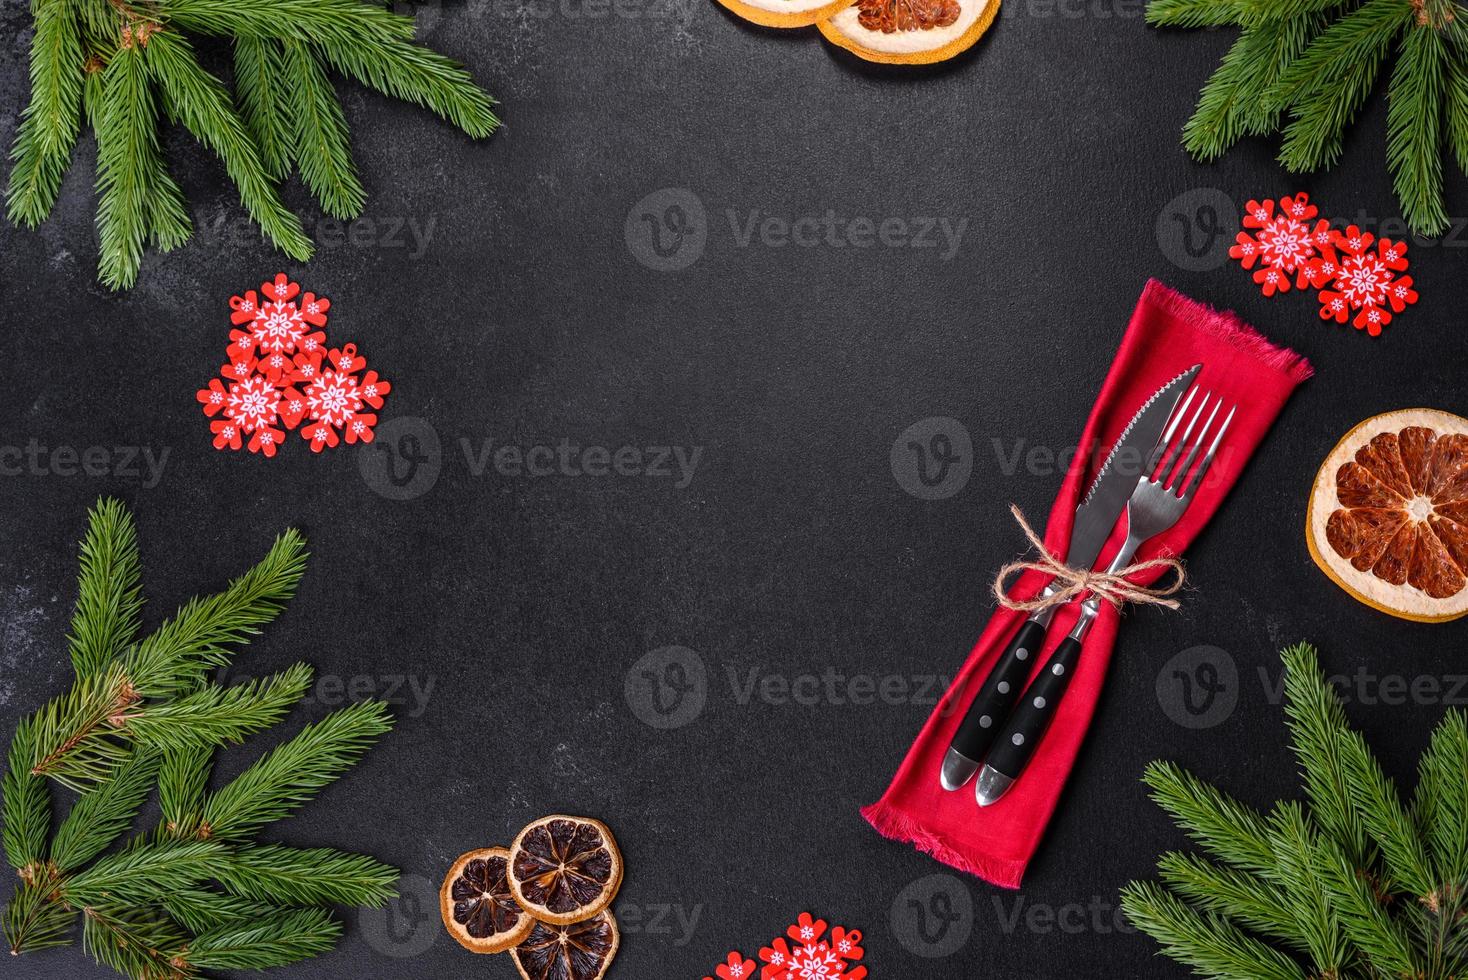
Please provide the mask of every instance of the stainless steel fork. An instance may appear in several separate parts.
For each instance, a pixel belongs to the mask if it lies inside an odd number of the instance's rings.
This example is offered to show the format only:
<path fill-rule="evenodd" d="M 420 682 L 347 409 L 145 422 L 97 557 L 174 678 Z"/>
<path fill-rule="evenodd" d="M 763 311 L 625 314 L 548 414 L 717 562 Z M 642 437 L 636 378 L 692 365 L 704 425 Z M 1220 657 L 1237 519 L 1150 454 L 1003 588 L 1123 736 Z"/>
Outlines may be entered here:
<path fill-rule="evenodd" d="M 1174 526 L 1191 504 L 1234 417 L 1236 406 L 1231 406 L 1208 443 L 1208 437 L 1224 405 L 1224 399 L 1194 387 L 1178 407 L 1127 503 L 1128 534 L 1106 571 L 1109 575 L 1126 567 L 1142 544 Z M 1047 729 L 1072 676 L 1085 639 L 1100 610 L 1102 597 L 1094 592 L 1084 600 L 1077 623 L 1024 694 L 988 756 L 977 783 L 976 796 L 981 807 L 998 802 L 1022 772 Z M 1197 459 L 1206 442 L 1206 452 Z"/>

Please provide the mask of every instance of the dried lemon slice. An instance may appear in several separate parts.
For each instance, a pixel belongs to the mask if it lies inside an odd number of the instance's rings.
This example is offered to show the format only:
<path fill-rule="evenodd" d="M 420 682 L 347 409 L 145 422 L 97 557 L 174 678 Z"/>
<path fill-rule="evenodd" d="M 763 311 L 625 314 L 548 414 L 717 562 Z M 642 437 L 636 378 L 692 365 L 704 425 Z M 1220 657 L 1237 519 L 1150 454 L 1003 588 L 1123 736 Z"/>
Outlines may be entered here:
<path fill-rule="evenodd" d="M 556 926 L 587 920 L 605 909 L 615 896 L 623 876 L 622 859 L 610 829 L 598 820 L 554 814 L 525 826 L 510 848 L 508 877 L 511 890 L 519 904 L 536 919 Z"/>
<path fill-rule="evenodd" d="M 845 8 L 819 23 L 818 28 L 826 39 L 866 60 L 880 63 L 913 65 L 934 63 L 950 59 L 973 46 L 991 25 L 999 8 L 1000 0 L 860 0 L 855 5 Z"/>
<path fill-rule="evenodd" d="M 515 900 L 508 884 L 509 849 L 498 847 L 473 850 L 460 856 L 446 875 L 440 891 L 440 910 L 445 927 L 460 944 L 477 953 L 497 953 L 516 945 L 532 932 L 534 921 Z"/>
<path fill-rule="evenodd" d="M 1307 516 L 1307 539 L 1312 557 L 1327 575 L 1355 598 L 1379 610 L 1404 619 L 1427 622 L 1451 620 L 1468 614 L 1468 419 L 1432 409 L 1409 409 L 1378 415 L 1359 424 L 1336 446 L 1317 473 Z"/>
<path fill-rule="evenodd" d="M 601 980 L 605 975 L 619 947 L 619 930 L 611 911 L 604 911 L 591 918 L 577 923 L 559 926 L 537 921 L 530 934 L 511 954 L 523 980 Z"/>

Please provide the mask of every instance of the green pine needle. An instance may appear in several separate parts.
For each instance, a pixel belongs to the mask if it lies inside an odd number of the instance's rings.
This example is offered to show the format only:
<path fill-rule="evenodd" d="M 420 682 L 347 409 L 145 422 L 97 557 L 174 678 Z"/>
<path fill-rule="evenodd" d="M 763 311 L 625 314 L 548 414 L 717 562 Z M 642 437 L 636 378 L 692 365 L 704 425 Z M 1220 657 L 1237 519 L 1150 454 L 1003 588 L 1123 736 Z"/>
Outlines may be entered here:
<path fill-rule="evenodd" d="M 235 848 L 217 874 L 227 890 L 244 898 L 282 905 L 338 905 L 379 907 L 396 894 L 395 887 L 398 875 L 395 870 L 365 855 L 342 852 L 327 848 L 299 849 L 280 845 Z"/>
<path fill-rule="evenodd" d="M 73 668 L 78 676 L 90 675 L 112 660 L 135 639 L 140 629 L 142 604 L 139 558 L 135 524 L 125 506 L 116 498 L 103 498 L 90 512 L 87 533 L 81 545 L 78 593 L 69 639 Z"/>
<path fill-rule="evenodd" d="M 170 117 L 180 122 L 220 157 L 247 210 L 276 246 L 298 261 L 308 260 L 314 250 L 301 225 L 299 218 L 286 208 L 223 84 L 200 66 L 189 42 L 181 35 L 165 29 L 149 37 L 146 49 L 148 67 L 160 89 Z"/>
<path fill-rule="evenodd" d="M 75 920 L 74 912 L 50 898 L 52 886 L 21 882 L 5 909 L 4 933 L 12 955 L 16 955 L 69 945 L 72 941 L 70 933 Z"/>
<path fill-rule="evenodd" d="M 80 26 L 68 0 L 55 0 L 35 5 L 35 29 L 30 62 L 31 97 L 23 114 L 10 155 L 13 163 L 7 195 L 7 214 L 11 221 L 32 229 L 45 219 L 53 207 L 81 125 L 82 62 Z"/>
<path fill-rule="evenodd" d="M 1318 851 L 1318 841 L 1303 807 L 1296 803 L 1282 803 L 1272 816 L 1272 835 L 1278 865 L 1270 875 L 1283 891 L 1296 925 L 1295 934 L 1300 937 L 1322 976 L 1339 975 L 1350 959 L 1350 953 L 1337 916 L 1314 864 Z"/>
<path fill-rule="evenodd" d="M 242 645 L 259 632 L 261 626 L 273 620 L 293 594 L 306 565 L 305 541 L 294 529 L 278 537 L 264 559 L 218 594 L 189 601 L 176 615 L 138 645 L 126 659 L 129 676 L 140 694 L 146 697 L 161 697 L 191 689 L 210 670 L 227 664 L 232 648 Z"/>
<path fill-rule="evenodd" d="M 1145 11 L 1146 22 L 1152 25 L 1185 28 L 1216 27 L 1238 24 L 1242 15 L 1243 4 L 1238 0 L 1150 0 Z"/>
<path fill-rule="evenodd" d="M 1449 36 L 1452 41 L 1447 57 L 1448 69 L 1445 83 L 1447 91 L 1445 108 L 1447 137 L 1459 168 L 1468 173 L 1468 29 L 1461 20 L 1455 20 L 1449 27 Z"/>
<path fill-rule="evenodd" d="M 101 902 L 83 908 L 83 947 L 98 962 L 136 980 L 179 980 L 183 975 L 175 963 L 185 950 L 188 936 L 166 917 L 152 910 L 111 902 Z"/>
<path fill-rule="evenodd" d="M 1442 151 L 1442 129 L 1449 50 L 1441 32 L 1433 26 L 1417 24 L 1409 28 L 1403 38 L 1388 90 L 1388 134 L 1387 157 L 1397 194 L 1409 224 L 1429 235 L 1439 235 L 1447 229 L 1449 221 L 1443 198 Z"/>
<path fill-rule="evenodd" d="M 304 729 L 299 735 L 268 753 L 222 789 L 208 797 L 203 808 L 203 822 L 212 838 L 233 841 L 247 837 L 264 825 L 282 819 L 353 765 L 374 741 L 391 728 L 391 715 L 385 702 L 368 701 L 349 706 Z"/>
<path fill-rule="evenodd" d="M 385 42 L 412 40 L 415 29 L 413 18 L 395 13 L 381 5 L 365 4 L 357 0 L 253 0 L 249 3 L 240 3 L 235 0 L 169 0 L 167 14 L 173 23 L 198 33 L 253 38 L 293 38 L 305 40 L 317 39 L 360 46 L 366 50 Z"/>
<path fill-rule="evenodd" d="M 160 807 L 163 819 L 161 826 L 164 833 L 179 837 L 190 836 L 196 831 L 201 814 L 208 782 L 213 766 L 212 752 L 207 748 L 190 748 L 165 751 L 158 781 Z"/>
<path fill-rule="evenodd" d="M 112 289 L 127 288 L 136 281 L 149 231 L 149 219 L 154 177 L 162 164 L 156 129 L 156 107 L 141 53 L 136 44 L 121 49 L 103 73 L 102 107 L 98 117 L 98 196 L 97 223 L 100 243 L 99 276 Z"/>
<path fill-rule="evenodd" d="M 402 41 L 386 42 L 375 52 L 324 37 L 312 38 L 326 58 L 337 70 L 385 94 L 426 107 L 474 138 L 488 137 L 500 124 L 494 113 L 495 100 L 475 85 L 469 73 L 458 63 L 433 51 Z"/>
<path fill-rule="evenodd" d="M 1222 860 L 1241 870 L 1249 872 L 1264 872 L 1273 868 L 1274 860 L 1267 822 L 1259 813 L 1171 763 L 1158 761 L 1148 766 L 1142 780 L 1153 790 L 1152 798 L 1182 826 L 1192 838 Z"/>
<path fill-rule="evenodd" d="M 173 891 L 161 896 L 160 903 L 167 915 L 194 934 L 206 932 L 233 921 L 259 919 L 284 910 L 277 907 L 236 896 L 199 888 L 187 888 Z"/>
<path fill-rule="evenodd" d="M 326 213 L 342 219 L 353 219 L 361 213 L 366 195 L 351 157 L 346 120 L 331 83 L 313 50 L 306 42 L 286 40 L 284 57 L 285 65 L 295 84 L 290 94 L 290 114 L 297 122 L 293 136 L 295 156 L 302 177 Z"/>
<path fill-rule="evenodd" d="M 1457 709 L 1448 712 L 1438 727 L 1419 763 L 1419 777 L 1413 809 L 1418 829 L 1427 842 L 1439 882 L 1468 882 L 1468 780 L 1464 774 L 1468 772 L 1468 715 Z"/>
<path fill-rule="evenodd" d="M 45 859 L 51 819 L 50 794 L 44 777 L 30 772 L 36 756 L 36 722 L 27 718 L 19 724 L 10 744 L 5 775 L 0 790 L 3 794 L 3 842 L 6 858 L 12 869 L 19 871 Z"/>
<path fill-rule="evenodd" d="M 1197 911 L 1166 890 L 1152 883 L 1133 882 L 1124 887 L 1121 894 L 1123 910 L 1134 925 L 1157 941 L 1168 956 L 1195 969 L 1200 975 L 1225 980 L 1306 980 L 1307 974 L 1288 956 L 1250 937 L 1221 917 Z"/>
<path fill-rule="evenodd" d="M 270 177 L 277 180 L 285 179 L 293 160 L 288 102 L 291 84 L 286 75 L 280 42 L 273 38 L 240 37 L 234 43 L 234 75 L 243 119 L 259 151 L 261 159 Z"/>
<path fill-rule="evenodd" d="M 1307 944 L 1300 936 L 1298 925 L 1283 890 L 1257 876 L 1227 868 L 1191 854 L 1168 852 L 1159 859 L 1158 870 L 1163 882 L 1173 891 L 1205 911 L 1229 915 L 1248 928 L 1264 935 L 1279 939 L 1296 948 L 1306 948 Z"/>
<path fill-rule="evenodd" d="M 231 687 L 209 684 L 194 693 L 146 707 L 127 718 L 122 730 L 138 743 L 165 750 L 184 751 L 242 742 L 249 735 L 275 724 L 305 695 L 311 683 L 312 671 L 306 664 L 297 664 L 283 673 Z"/>
<path fill-rule="evenodd" d="M 82 795 L 75 803 L 57 831 L 51 847 L 51 860 L 61 872 L 69 872 L 80 867 L 100 854 L 130 827 L 139 809 L 154 785 L 160 759 L 156 752 L 136 751 L 128 761 L 122 764 L 110 780 Z"/>
<path fill-rule="evenodd" d="M 66 879 L 61 886 L 61 896 L 73 906 L 98 905 L 114 899 L 132 902 L 147 902 L 164 892 L 191 887 L 210 878 L 226 853 L 220 842 L 201 841 L 175 841 L 137 846 L 104 856 L 86 869 Z"/>
<path fill-rule="evenodd" d="M 341 933 L 341 924 L 325 909 L 297 909 L 277 913 L 268 917 L 227 923 L 200 935 L 189 946 L 186 959 L 193 967 L 219 970 L 261 970 L 296 962 L 329 951 Z"/>

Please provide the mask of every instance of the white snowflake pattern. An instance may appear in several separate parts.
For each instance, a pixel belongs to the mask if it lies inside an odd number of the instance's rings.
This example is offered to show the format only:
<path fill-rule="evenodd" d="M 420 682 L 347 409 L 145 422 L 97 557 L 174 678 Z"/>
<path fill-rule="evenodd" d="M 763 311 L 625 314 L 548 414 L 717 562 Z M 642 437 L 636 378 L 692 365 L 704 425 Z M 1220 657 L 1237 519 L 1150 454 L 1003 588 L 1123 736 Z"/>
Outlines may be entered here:
<path fill-rule="evenodd" d="M 250 330 L 261 350 L 267 352 L 293 352 L 296 344 L 306 333 L 306 324 L 302 314 L 294 302 L 272 302 L 263 304 L 251 323 Z"/>
<path fill-rule="evenodd" d="M 362 398 L 356 379 L 352 376 L 326 370 L 309 386 L 306 393 L 308 409 L 313 420 L 321 421 L 338 428 L 343 427 L 362 407 Z"/>

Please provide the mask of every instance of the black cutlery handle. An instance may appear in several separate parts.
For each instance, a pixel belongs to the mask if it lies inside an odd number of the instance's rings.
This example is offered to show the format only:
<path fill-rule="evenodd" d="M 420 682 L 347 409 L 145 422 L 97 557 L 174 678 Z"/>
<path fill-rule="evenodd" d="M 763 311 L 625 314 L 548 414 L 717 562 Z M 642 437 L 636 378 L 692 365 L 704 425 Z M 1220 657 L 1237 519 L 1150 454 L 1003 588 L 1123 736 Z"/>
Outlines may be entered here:
<path fill-rule="evenodd" d="M 1082 641 L 1068 635 L 1056 650 L 1041 672 L 1027 689 L 986 760 L 986 765 L 999 773 L 1012 779 L 1018 778 L 1045 734 L 1074 673 L 1082 648 Z"/>
<path fill-rule="evenodd" d="M 981 762 L 989 750 L 1025 685 L 1035 659 L 1039 654 L 1045 641 L 1046 627 L 1032 620 L 1027 619 L 992 669 L 970 706 L 951 743 L 952 748 L 974 762 Z"/>

